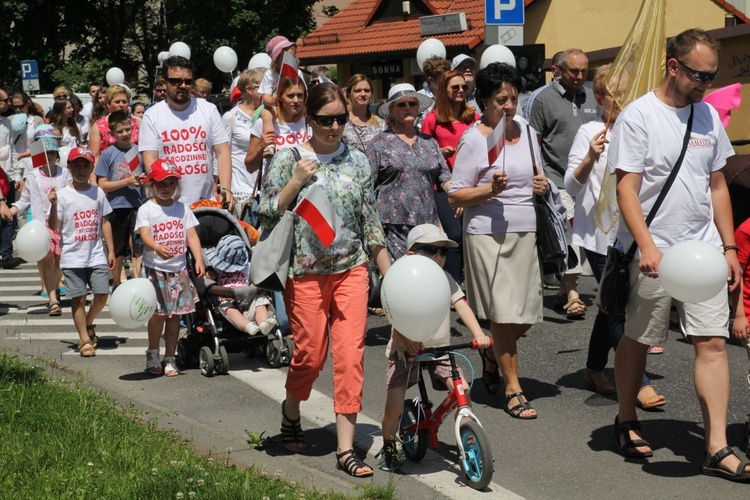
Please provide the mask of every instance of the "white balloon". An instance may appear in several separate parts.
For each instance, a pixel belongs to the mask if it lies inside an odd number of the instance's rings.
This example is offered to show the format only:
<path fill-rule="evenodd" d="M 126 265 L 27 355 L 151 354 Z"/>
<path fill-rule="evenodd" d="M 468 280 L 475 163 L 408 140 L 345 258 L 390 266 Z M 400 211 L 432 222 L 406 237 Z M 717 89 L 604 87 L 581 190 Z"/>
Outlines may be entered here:
<path fill-rule="evenodd" d="M 21 258 L 28 262 L 37 262 L 45 257 L 50 250 L 51 240 L 49 232 L 45 224 L 41 221 L 35 219 L 26 223 L 17 234 L 15 240 L 15 244 L 16 250 Z"/>
<path fill-rule="evenodd" d="M 65 168 L 67 168 L 67 162 L 68 156 L 72 148 L 71 146 L 61 146 L 59 149 L 59 159 L 58 163 L 60 167 Z"/>
<path fill-rule="evenodd" d="M 221 46 L 214 51 L 213 59 L 216 67 L 221 71 L 227 73 L 231 73 L 236 68 L 238 59 L 235 51 L 231 48 L 227 46 Z"/>
<path fill-rule="evenodd" d="M 505 63 L 511 66 L 516 67 L 515 57 L 510 49 L 509 50 L 506 46 L 499 44 L 488 46 L 482 55 L 480 62 L 480 69 L 486 68 L 489 64 L 497 62 L 500 63 Z"/>
<path fill-rule="evenodd" d="M 159 65 L 162 65 L 165 59 L 166 60 L 169 56 L 169 51 L 162 51 L 158 54 L 157 59 Z"/>
<path fill-rule="evenodd" d="M 108 85 L 115 85 L 124 83 L 125 79 L 124 73 L 121 69 L 116 67 L 111 67 L 107 72 L 105 77 Z"/>
<path fill-rule="evenodd" d="M 140 327 L 147 323 L 155 311 L 157 306 L 156 290 L 153 284 L 146 278 L 136 278 L 121 283 L 110 296 L 110 316 L 121 328 L 132 329 Z"/>
<path fill-rule="evenodd" d="M 403 335 L 413 341 L 422 342 L 432 337 L 448 315 L 450 304 L 450 285 L 441 267 L 431 259 L 418 255 L 409 255 L 399 259 L 393 264 L 384 278 L 381 287 L 381 299 L 383 308 L 389 321 Z"/>
<path fill-rule="evenodd" d="M 267 69 L 271 67 L 271 59 L 269 55 L 265 53 L 258 53 L 253 56 L 250 60 L 248 64 L 248 69 L 252 70 L 259 68 L 263 68 Z"/>
<path fill-rule="evenodd" d="M 443 58 L 446 58 L 446 49 L 444 45 L 440 40 L 433 38 L 428 38 L 422 42 L 418 48 L 416 56 L 417 61 L 421 70 L 425 61 L 431 57 L 436 56 Z"/>
<path fill-rule="evenodd" d="M 658 272 L 661 283 L 666 292 L 675 299 L 688 303 L 698 303 L 711 299 L 727 287 L 727 278 L 728 270 L 725 258 L 719 249 L 706 242 L 693 240 L 678 243 L 663 253 Z"/>
<path fill-rule="evenodd" d="M 170 47 L 168 53 L 168 57 L 175 56 L 181 56 L 187 58 L 185 59 L 190 59 L 191 55 L 191 50 L 189 46 L 183 42 L 178 42 L 173 43 Z"/>

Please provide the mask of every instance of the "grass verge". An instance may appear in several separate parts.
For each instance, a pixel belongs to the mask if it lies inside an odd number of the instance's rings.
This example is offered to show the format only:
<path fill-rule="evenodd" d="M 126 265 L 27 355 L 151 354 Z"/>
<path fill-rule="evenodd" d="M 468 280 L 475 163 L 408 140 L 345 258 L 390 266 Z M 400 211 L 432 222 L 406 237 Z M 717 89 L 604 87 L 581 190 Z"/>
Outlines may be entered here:
<path fill-rule="evenodd" d="M 67 379 L 46 377 L 43 367 L 28 365 L 17 357 L 0 352 L 0 493 L 4 500 L 47 498 L 165 499 L 194 498 L 229 499 L 288 499 L 347 498 L 336 493 L 305 490 L 278 477 L 270 477 L 253 468 L 243 469 L 225 463 L 222 458 L 198 455 L 186 440 L 175 434 L 158 429 L 156 421 L 142 419 L 134 408 L 120 410 L 105 393 L 93 391 Z M 396 498 L 392 483 L 387 487 L 362 485 L 360 498 L 375 499 Z"/>

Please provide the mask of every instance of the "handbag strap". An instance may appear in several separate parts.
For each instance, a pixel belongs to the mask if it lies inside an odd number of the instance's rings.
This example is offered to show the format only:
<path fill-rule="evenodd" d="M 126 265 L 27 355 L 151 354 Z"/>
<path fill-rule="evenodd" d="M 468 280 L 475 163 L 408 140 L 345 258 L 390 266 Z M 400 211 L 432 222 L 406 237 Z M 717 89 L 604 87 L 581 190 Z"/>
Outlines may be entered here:
<path fill-rule="evenodd" d="M 681 152 L 660 193 L 648 215 L 645 221 L 647 227 L 649 227 L 668 192 L 674 182 L 682 164 L 684 159 L 691 134 L 693 121 L 694 107 L 691 103 L 691 108 L 683 141 Z M 633 261 L 638 245 L 634 239 L 625 257 L 627 262 Z"/>

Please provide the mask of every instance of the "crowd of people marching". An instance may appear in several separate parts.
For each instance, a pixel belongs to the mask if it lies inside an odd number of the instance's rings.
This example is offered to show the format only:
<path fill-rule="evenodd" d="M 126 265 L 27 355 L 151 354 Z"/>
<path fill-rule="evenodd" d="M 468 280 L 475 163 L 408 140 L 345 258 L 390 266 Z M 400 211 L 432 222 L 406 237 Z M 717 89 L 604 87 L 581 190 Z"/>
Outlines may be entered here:
<path fill-rule="evenodd" d="M 272 67 L 242 71 L 231 91 L 232 108 L 222 116 L 209 100 L 211 82 L 195 78 L 192 62 L 178 55 L 167 58 L 149 104 L 137 101 L 128 86 L 90 84 L 87 105 L 63 85 L 53 90 L 54 106 L 43 110 L 25 92 L 0 87 L 0 186 L 0 268 L 11 269 L 23 262 L 12 251 L 18 219 L 42 221 L 49 230 L 51 245 L 38 267 L 50 317 L 62 315 L 61 296 L 70 297 L 80 356 L 95 357 L 98 340 L 95 322 L 113 288 L 130 277 L 147 277 L 157 291 L 157 309 L 148 324 L 147 372 L 156 376 L 179 376 L 175 355 L 181 316 L 193 312 L 199 296 L 186 267 L 187 250 L 194 256 L 194 276 L 208 275 L 229 287 L 249 284 L 250 256 L 229 239 L 212 249 L 201 249 L 191 205 L 214 199 L 257 229 L 270 230 L 301 200 L 321 193 L 334 210 L 333 237 L 327 241 L 303 217 L 295 217 L 289 273 L 284 291 L 263 295 L 248 314 L 229 298 L 221 305 L 251 336 L 279 325 L 292 333 L 295 345 L 281 411 L 281 442 L 292 453 L 306 449 L 300 410 L 331 351 L 337 440 L 336 467 L 361 478 L 375 471 L 354 452 L 354 430 L 362 405 L 366 316 L 383 312 L 368 306 L 368 288 L 373 264 L 385 276 L 395 260 L 418 253 L 443 266 L 451 287 L 451 304 L 481 347 L 482 381 L 491 395 L 502 391 L 507 414 L 519 420 L 536 419 L 537 413 L 521 386 L 517 345 L 542 318 L 542 287 L 558 288 L 557 307 L 569 320 L 583 317 L 589 309 L 576 291 L 584 260 L 600 280 L 611 244 L 625 251 L 633 241 L 641 248 L 630 268 L 631 289 L 626 314 L 596 314 L 583 381 L 591 391 L 618 394 L 619 406 L 613 432 L 617 451 L 626 457 L 647 458 L 654 453 L 641 432 L 635 408 L 651 409 L 668 403 L 645 374 L 646 354 L 662 352 L 673 303 L 654 277 L 664 249 L 684 239 L 702 239 L 724 250 L 729 270 L 729 288 L 736 318 L 730 329 L 727 289 L 703 304 L 675 303 L 695 350 L 696 387 L 707 433 L 703 473 L 742 482 L 750 480 L 750 465 L 726 445 L 729 376 L 725 344 L 730 331 L 746 344 L 750 328 L 743 312 L 750 302 L 742 287 L 749 289 L 750 232 L 741 226 L 735 235 L 722 167 L 733 152 L 715 112 L 700 100 L 718 72 L 717 45 L 705 32 L 695 29 L 678 34 L 669 44 L 663 85 L 621 111 L 606 85 L 609 66 L 598 67 L 589 89 L 587 55 L 576 48 L 556 54 L 552 61 L 553 80 L 519 104 L 520 75 L 511 64 L 493 63 L 478 71 L 476 60 L 465 53 L 448 60 L 433 56 L 422 65 L 429 85 L 419 91 L 406 82 L 393 85 L 383 101 L 373 106 L 373 85 L 365 74 L 355 74 L 339 87 L 321 67 L 309 78 L 281 70 L 285 54 L 295 55 L 296 44 L 278 35 L 266 47 Z M 402 458 L 396 433 L 405 388 L 416 381 L 404 354 L 451 343 L 447 319 L 430 340 L 416 343 L 394 328 L 388 348 L 387 399 L 383 420 L 384 447 L 378 458 L 380 470 L 398 471 Z M 536 199 L 554 194 L 564 205 L 572 227 L 572 248 L 579 263 L 558 276 L 544 276 L 538 257 Z M 593 218 L 606 169 L 617 175 L 621 221 L 618 230 L 605 235 Z M 649 227 L 643 222 L 678 157 L 685 157 L 681 177 Z M 435 387 L 451 388 L 450 363 L 435 361 L 429 372 Z M 610 349 L 616 349 L 615 384 L 603 375 Z M 488 140 L 504 128 L 498 155 L 488 162 Z M 680 152 L 686 122 L 695 142 Z M 161 333 L 165 333 L 166 355 L 160 359 Z M 95 295 L 86 310 L 88 289 Z"/>

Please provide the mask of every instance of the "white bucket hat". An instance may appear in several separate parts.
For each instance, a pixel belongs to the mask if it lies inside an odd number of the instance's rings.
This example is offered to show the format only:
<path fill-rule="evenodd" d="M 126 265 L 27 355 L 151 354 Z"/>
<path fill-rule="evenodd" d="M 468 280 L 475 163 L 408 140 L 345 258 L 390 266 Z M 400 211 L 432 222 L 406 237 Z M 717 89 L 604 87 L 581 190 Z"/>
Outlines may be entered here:
<path fill-rule="evenodd" d="M 419 112 L 421 113 L 434 104 L 433 100 L 429 97 L 416 91 L 413 85 L 404 83 L 394 85 L 390 88 L 387 101 L 378 107 L 378 113 L 382 118 L 390 118 L 390 106 L 397 101 L 407 97 L 416 97 L 419 101 Z"/>

